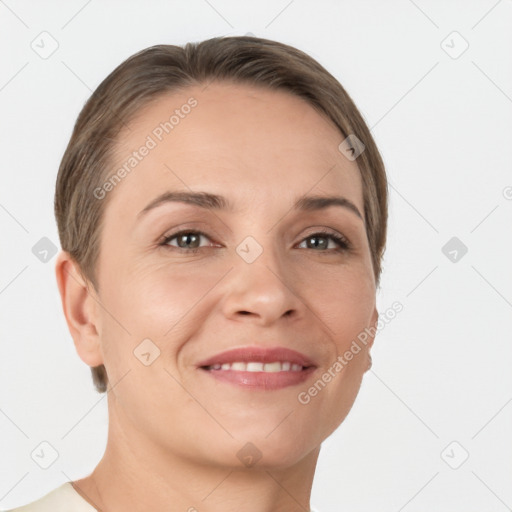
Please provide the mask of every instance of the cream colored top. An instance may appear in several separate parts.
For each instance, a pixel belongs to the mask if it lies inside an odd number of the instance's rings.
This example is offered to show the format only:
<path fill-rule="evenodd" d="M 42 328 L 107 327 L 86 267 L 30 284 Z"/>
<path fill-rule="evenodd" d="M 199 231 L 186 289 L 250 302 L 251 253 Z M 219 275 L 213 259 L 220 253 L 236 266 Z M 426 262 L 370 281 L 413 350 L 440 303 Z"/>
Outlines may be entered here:
<path fill-rule="evenodd" d="M 28 504 L 5 512 L 97 512 L 74 488 L 69 481 L 50 492 L 39 499 Z M 316 512 L 313 508 L 310 512 Z"/>
<path fill-rule="evenodd" d="M 37 500 L 25 505 L 6 512 L 97 512 L 74 488 L 70 482 L 67 482 Z"/>

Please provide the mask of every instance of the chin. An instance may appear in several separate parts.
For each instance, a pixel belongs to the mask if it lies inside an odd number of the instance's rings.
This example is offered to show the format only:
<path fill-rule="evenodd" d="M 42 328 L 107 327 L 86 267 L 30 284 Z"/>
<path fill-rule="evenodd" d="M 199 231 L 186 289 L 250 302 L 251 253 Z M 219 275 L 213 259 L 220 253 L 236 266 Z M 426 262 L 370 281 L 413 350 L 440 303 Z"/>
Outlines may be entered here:
<path fill-rule="evenodd" d="M 247 428 L 242 431 L 232 431 L 234 438 L 226 443 L 221 442 L 217 445 L 216 456 L 220 462 L 234 469 L 251 468 L 258 469 L 283 469 L 291 467 L 320 446 L 322 438 L 313 434 L 308 435 L 307 429 L 299 429 L 300 436 L 296 425 L 292 428 L 281 425 L 276 427 L 279 423 L 275 423 L 272 432 L 272 428 Z"/>

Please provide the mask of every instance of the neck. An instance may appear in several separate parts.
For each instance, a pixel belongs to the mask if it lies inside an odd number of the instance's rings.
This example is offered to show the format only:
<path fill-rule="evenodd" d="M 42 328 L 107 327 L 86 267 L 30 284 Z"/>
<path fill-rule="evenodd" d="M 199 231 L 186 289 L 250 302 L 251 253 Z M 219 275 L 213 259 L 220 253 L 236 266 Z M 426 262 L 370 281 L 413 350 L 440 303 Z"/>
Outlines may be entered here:
<path fill-rule="evenodd" d="M 190 512 L 236 511 L 253 512 L 310 512 L 309 502 L 315 469 L 320 448 L 313 450 L 293 466 L 283 467 L 257 465 L 251 468 L 240 466 L 214 465 L 166 452 L 163 447 L 155 444 L 125 422 L 118 422 L 115 413 L 110 415 L 108 440 L 105 454 L 91 475 L 74 483 L 74 487 L 93 507 L 102 512 L 112 512 L 125 509 L 135 512 L 180 510 Z"/>

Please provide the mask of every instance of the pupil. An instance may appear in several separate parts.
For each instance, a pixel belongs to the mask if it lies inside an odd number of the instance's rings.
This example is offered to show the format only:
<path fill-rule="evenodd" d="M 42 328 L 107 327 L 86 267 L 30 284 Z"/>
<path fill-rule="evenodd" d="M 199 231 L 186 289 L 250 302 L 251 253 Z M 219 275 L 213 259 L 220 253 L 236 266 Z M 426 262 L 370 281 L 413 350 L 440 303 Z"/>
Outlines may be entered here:
<path fill-rule="evenodd" d="M 184 236 L 183 234 L 181 238 L 182 242 L 185 241 L 185 244 L 186 244 L 186 241 L 191 241 L 188 239 L 192 238 L 196 238 L 196 243 L 197 241 L 197 235 L 193 234 L 185 234 Z M 185 247 L 190 247 L 188 246 L 190 245 L 185 245 Z"/>
<path fill-rule="evenodd" d="M 312 240 L 316 241 L 321 240 L 321 243 L 314 243 L 310 244 L 310 246 L 317 247 L 321 246 L 326 248 L 325 239 L 321 237 L 311 237 L 310 240 Z"/>

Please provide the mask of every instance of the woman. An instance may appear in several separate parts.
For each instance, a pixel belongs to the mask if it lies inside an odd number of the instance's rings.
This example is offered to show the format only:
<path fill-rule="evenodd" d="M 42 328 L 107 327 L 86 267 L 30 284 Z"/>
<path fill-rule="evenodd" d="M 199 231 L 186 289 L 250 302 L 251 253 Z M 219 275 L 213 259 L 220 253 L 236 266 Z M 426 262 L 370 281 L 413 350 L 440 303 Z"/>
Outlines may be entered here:
<path fill-rule="evenodd" d="M 378 314 L 375 301 L 386 237 L 387 185 L 383 163 L 365 122 L 340 83 L 312 58 L 288 45 L 254 37 L 223 37 L 181 47 L 165 45 L 148 48 L 125 61 L 104 80 L 81 111 L 60 167 L 56 186 L 55 209 L 62 249 L 55 267 L 65 317 L 79 357 L 90 366 L 97 391 L 108 393 L 109 431 L 106 452 L 92 473 L 79 481 L 68 482 L 19 511 L 47 511 L 63 505 L 70 511 L 158 510 L 219 511 L 307 511 L 320 444 L 342 423 L 354 403 L 364 374 L 369 368 Z"/>

